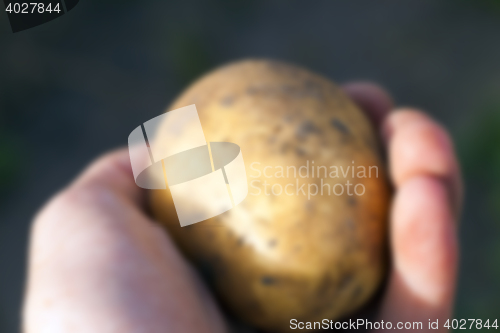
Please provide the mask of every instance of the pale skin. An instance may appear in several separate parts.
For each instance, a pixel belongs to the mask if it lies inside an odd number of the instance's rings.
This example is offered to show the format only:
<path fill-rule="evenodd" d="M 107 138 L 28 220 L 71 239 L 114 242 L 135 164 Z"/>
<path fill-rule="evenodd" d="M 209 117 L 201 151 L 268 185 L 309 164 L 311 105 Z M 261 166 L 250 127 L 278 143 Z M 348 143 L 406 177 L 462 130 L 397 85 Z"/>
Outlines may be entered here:
<path fill-rule="evenodd" d="M 36 216 L 31 235 L 27 288 L 23 312 L 23 330 L 27 333 L 90 332 L 94 333 L 165 332 L 228 332 L 224 317 L 212 297 L 195 272 L 178 251 L 166 232 L 151 219 L 146 210 L 146 193 L 134 183 L 127 150 L 119 150 L 100 158 L 89 167 L 71 184 L 52 199 Z M 462 200 L 462 186 L 459 169 L 450 138 L 443 128 L 423 112 L 409 108 L 395 108 L 389 95 L 378 86 L 368 83 L 350 83 L 343 88 L 368 115 L 380 131 L 387 152 L 390 175 L 395 189 L 390 218 L 390 244 L 392 264 L 388 285 L 381 304 L 378 320 L 395 322 L 423 321 L 423 333 L 427 330 L 427 321 L 439 319 L 441 329 L 445 320 L 451 317 L 454 299 L 458 257 L 457 222 Z"/>

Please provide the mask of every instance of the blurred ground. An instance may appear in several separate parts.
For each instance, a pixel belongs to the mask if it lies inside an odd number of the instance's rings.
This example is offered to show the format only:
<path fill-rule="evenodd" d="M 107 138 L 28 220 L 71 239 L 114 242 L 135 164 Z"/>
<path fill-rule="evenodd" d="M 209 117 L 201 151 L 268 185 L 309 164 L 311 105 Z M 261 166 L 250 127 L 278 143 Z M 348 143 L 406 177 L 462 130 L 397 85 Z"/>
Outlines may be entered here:
<path fill-rule="evenodd" d="M 248 57 L 268 57 L 282 59 L 302 65 L 340 82 L 362 78 L 379 82 L 391 90 L 399 104 L 420 106 L 450 129 L 457 145 L 466 178 L 467 196 L 461 228 L 462 257 L 456 318 L 494 318 L 500 308 L 500 204 L 500 42 L 500 2 L 492 0 L 447 1 L 415 0 L 389 4 L 370 0 L 334 2 L 249 1 L 243 4 L 227 0 L 208 1 L 140 1 L 82 0 L 76 8 L 59 19 L 23 32 L 12 34 L 4 11 L 0 15 L 0 332 L 15 332 L 19 330 L 19 312 L 24 281 L 27 234 L 31 218 L 47 198 L 70 181 L 94 157 L 112 148 L 125 145 L 129 132 L 139 124 L 161 113 L 176 94 L 196 76 L 213 67 L 228 61 Z"/>

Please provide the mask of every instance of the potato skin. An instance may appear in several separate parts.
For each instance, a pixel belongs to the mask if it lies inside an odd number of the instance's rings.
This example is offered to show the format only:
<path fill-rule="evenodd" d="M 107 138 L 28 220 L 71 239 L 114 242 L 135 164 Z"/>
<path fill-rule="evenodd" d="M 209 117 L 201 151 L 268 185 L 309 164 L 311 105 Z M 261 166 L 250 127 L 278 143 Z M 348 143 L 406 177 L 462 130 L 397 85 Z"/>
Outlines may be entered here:
<path fill-rule="evenodd" d="M 290 320 L 307 321 L 336 320 L 355 311 L 373 295 L 385 276 L 387 265 L 386 251 L 387 221 L 390 192 L 378 142 L 378 138 L 368 119 L 334 83 L 309 71 L 277 61 L 249 60 L 227 65 L 204 76 L 185 91 L 168 109 L 172 110 L 195 103 L 207 141 L 224 141 L 236 143 L 241 147 L 249 185 L 249 194 L 242 203 L 225 213 L 211 219 L 184 228 L 180 227 L 169 190 L 152 191 L 151 206 L 155 218 L 163 224 L 181 249 L 201 271 L 227 309 L 243 320 L 262 329 L 279 332 L 290 332 Z M 319 195 L 309 199 L 303 195 L 254 195 L 258 191 L 249 184 L 254 180 L 285 186 L 297 179 L 256 177 L 265 166 L 303 166 L 308 162 L 318 166 L 378 166 L 378 177 L 353 179 L 351 173 L 340 179 L 324 178 L 324 182 L 331 184 L 350 182 L 365 185 L 365 195 Z M 301 184 L 319 184 L 319 178 L 298 178 Z"/>

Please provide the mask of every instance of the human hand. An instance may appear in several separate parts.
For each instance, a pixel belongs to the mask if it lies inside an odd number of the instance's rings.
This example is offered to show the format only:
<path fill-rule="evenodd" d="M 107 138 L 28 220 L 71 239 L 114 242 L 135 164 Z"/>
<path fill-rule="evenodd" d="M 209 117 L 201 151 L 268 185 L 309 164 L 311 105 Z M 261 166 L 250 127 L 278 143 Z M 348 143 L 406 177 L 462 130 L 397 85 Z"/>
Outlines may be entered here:
<path fill-rule="evenodd" d="M 95 333 L 120 332 L 224 332 L 228 330 L 223 317 L 209 293 L 194 271 L 178 251 L 166 232 L 148 216 L 145 206 L 145 192 L 136 185 L 133 179 L 127 150 L 122 150 L 103 157 L 92 165 L 71 185 L 53 198 L 35 218 L 31 238 L 28 283 L 23 315 L 23 326 L 26 333 L 90 332 Z M 406 109 L 389 112 L 394 107 L 386 92 L 371 84 L 347 84 L 344 89 L 370 117 L 376 126 L 380 128 L 387 147 L 390 173 L 395 189 L 390 225 L 390 236 L 393 267 L 381 307 L 380 320 L 395 322 L 421 321 L 425 331 L 429 319 L 444 321 L 452 314 L 457 258 L 456 222 L 462 194 L 459 172 L 450 140 L 443 129 L 423 113 Z"/>

